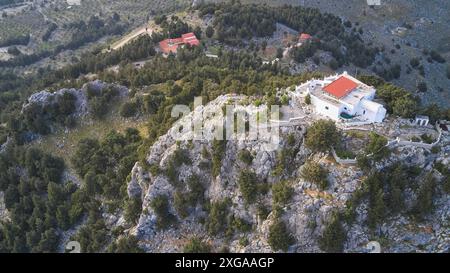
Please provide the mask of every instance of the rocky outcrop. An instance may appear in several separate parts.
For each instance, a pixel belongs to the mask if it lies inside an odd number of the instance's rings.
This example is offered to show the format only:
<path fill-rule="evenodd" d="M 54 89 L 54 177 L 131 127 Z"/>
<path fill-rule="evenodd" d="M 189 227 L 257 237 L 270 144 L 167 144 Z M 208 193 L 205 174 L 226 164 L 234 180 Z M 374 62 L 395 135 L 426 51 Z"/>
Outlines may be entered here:
<path fill-rule="evenodd" d="M 99 80 L 96 80 L 91 82 L 84 84 L 81 89 L 70 88 L 70 89 L 65 88 L 52 92 L 45 90 L 32 94 L 22 108 L 25 109 L 33 104 L 38 104 L 44 106 L 54 103 L 58 98 L 66 93 L 70 93 L 76 98 L 75 103 L 75 109 L 72 115 L 78 117 L 82 117 L 89 113 L 89 107 L 87 93 L 88 89 L 94 92 L 100 93 L 107 88 L 115 88 L 118 92 L 118 97 L 125 97 L 128 93 L 128 89 L 124 86 L 107 83 L 103 82 Z"/>
<path fill-rule="evenodd" d="M 0 146 L 0 154 L 3 153 L 12 142 L 12 138 L 8 137 L 7 137 L 6 141 L 2 144 Z"/>
<path fill-rule="evenodd" d="M 74 89 L 76 88 L 67 89 L 63 88 L 55 92 L 50 92 L 46 90 L 41 91 L 33 94 L 29 97 L 27 103 L 24 104 L 23 109 L 25 109 L 33 104 L 37 104 L 45 106 L 50 104 L 54 102 L 59 97 L 66 93 L 69 93 L 75 96 L 76 99 L 75 104 L 75 108 L 74 115 L 79 116 L 84 116 L 88 111 L 86 92 L 82 89 Z"/>
<path fill-rule="evenodd" d="M 0 191 L 0 222 L 5 221 L 7 221 L 9 218 L 9 213 L 7 209 L 6 208 L 4 201 L 4 192 Z"/>
<path fill-rule="evenodd" d="M 152 175 L 137 163 L 133 168 L 128 186 L 129 197 L 141 197 L 143 209 L 138 224 L 129 231 L 138 237 L 141 245 L 147 252 L 179 252 L 190 237 L 199 236 L 212 245 L 215 251 L 226 245 L 231 252 L 273 252 L 268 243 L 269 229 L 275 218 L 273 211 L 265 218 L 258 217 L 258 208 L 256 204 L 246 204 L 238 185 L 239 176 L 242 170 L 249 170 L 255 173 L 259 183 L 266 183 L 270 186 L 280 181 L 280 177 L 274 177 L 273 172 L 277 165 L 278 151 L 265 149 L 264 142 L 256 140 L 227 140 L 218 176 L 212 176 L 210 167 L 213 150 L 213 142 L 206 140 L 189 140 L 189 131 L 182 134 L 181 139 L 174 137 L 180 130 L 189 126 L 188 120 L 195 119 L 195 112 L 203 111 L 220 112 L 225 104 L 240 103 L 242 97 L 223 96 L 205 106 L 198 107 L 188 115 L 182 118 L 150 148 L 147 158 L 147 164 L 160 168 L 158 174 Z M 288 136 L 294 136 L 295 141 L 294 170 L 292 174 L 282 177 L 291 183 L 294 193 L 292 200 L 282 208 L 283 212 L 281 217 L 297 242 L 289 248 L 288 252 L 321 252 L 318 242 L 331 215 L 346 208 L 346 201 L 350 199 L 355 191 L 361 188 L 365 175 L 358 167 L 338 165 L 328 154 L 314 154 L 302 144 L 306 126 L 300 125 L 282 127 L 280 131 L 280 148 L 286 148 Z M 450 234 L 449 224 L 450 204 L 448 195 L 440 193 L 435 201 L 436 210 L 424 224 L 418 225 L 406 215 L 389 218 L 381 227 L 382 233 L 388 243 L 383 242 L 383 252 L 410 252 L 414 251 L 435 252 L 448 250 Z M 179 215 L 174 205 L 174 194 L 178 190 L 184 191 L 188 189 L 187 180 L 194 174 L 198 176 L 205 189 L 204 196 L 207 201 L 214 202 L 229 199 L 231 203 L 228 214 L 252 224 L 253 229 L 249 232 L 229 237 L 222 235 L 210 236 L 204 223 L 209 213 L 200 205 L 188 209 L 188 215 L 185 219 Z M 404 146 L 397 149 L 390 157 L 377 165 L 380 169 L 397 161 L 430 171 L 435 161 L 446 163 L 449 161 L 449 155 L 445 148 L 438 154 L 433 154 L 422 148 Z M 367 252 L 367 245 L 373 238 L 367 227 L 367 205 L 364 201 L 356 210 L 356 218 L 352 226 L 344 226 L 348 233 L 345 245 L 345 252 Z M 324 191 L 319 190 L 316 185 L 301 178 L 300 173 L 302 166 L 308 159 L 316 161 L 329 171 L 329 187 Z M 175 216 L 177 224 L 165 230 L 158 230 L 157 225 L 157 216 L 151 205 L 152 200 L 159 195 L 167 196 L 169 203 L 169 213 Z M 175 187 L 165 172 L 173 159 L 174 154 L 180 150 L 185 151 L 190 159 L 189 163 L 183 162 L 178 168 L 176 176 L 181 186 Z M 258 206 L 272 207 L 272 193 L 269 191 L 258 196 Z M 248 150 L 253 157 L 251 164 L 242 162 L 238 157 L 241 150 Z M 205 128 L 210 128 L 215 118 L 205 119 Z M 247 240 L 248 244 L 242 244 L 240 240 L 244 236 Z M 415 198 L 411 191 L 411 199 Z M 210 166 L 205 170 L 204 165 Z"/>
<path fill-rule="evenodd" d="M 128 184 L 127 189 L 128 196 L 131 198 L 143 198 L 143 195 L 146 191 L 148 187 L 148 181 L 149 177 L 148 175 L 141 166 L 139 162 L 136 162 L 131 172 L 131 178 Z"/>

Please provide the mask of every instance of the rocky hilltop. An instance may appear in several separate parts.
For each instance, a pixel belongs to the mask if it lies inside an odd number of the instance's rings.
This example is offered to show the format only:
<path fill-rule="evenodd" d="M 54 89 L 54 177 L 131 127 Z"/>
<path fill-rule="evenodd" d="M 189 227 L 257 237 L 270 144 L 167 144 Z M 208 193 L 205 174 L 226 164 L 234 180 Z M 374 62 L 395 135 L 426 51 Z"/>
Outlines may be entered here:
<path fill-rule="evenodd" d="M 271 252 L 270 240 L 271 226 L 282 220 L 291 236 L 288 252 L 322 252 L 319 242 L 336 212 L 346 212 L 350 201 L 365 188 L 368 174 L 355 165 L 340 165 L 327 153 L 315 153 L 304 144 L 310 120 L 280 127 L 280 148 L 272 151 L 266 150 L 264 141 L 252 140 L 207 141 L 197 140 L 191 141 L 185 133 L 185 140 L 174 139 L 174 132 L 188 127 L 195 113 L 200 111 L 220 113 L 227 104 L 242 104 L 244 97 L 222 96 L 205 106 L 199 107 L 176 123 L 168 133 L 160 137 L 149 150 L 146 162 L 138 162 L 133 168 L 128 186 L 128 196 L 142 200 L 142 210 L 137 225 L 126 231 L 137 236 L 140 245 L 148 252 L 181 252 L 188 241 L 193 237 L 200 238 L 211 246 L 213 251 L 250 252 Z M 391 154 L 376 164 L 376 168 L 381 170 L 398 162 L 429 172 L 437 182 L 433 201 L 434 211 L 422 221 L 417 221 L 407 213 L 388 215 L 374 232 L 367 225 L 368 201 L 364 199 L 354 208 L 354 220 L 343 224 L 346 235 L 343 251 L 350 252 L 368 251 L 367 244 L 373 240 L 379 241 L 384 252 L 441 252 L 450 250 L 450 196 L 444 193 L 442 175 L 435 166 L 449 163 L 449 137 L 447 133 L 442 139 L 441 149 L 432 153 L 428 149 L 412 146 L 396 146 Z M 324 189 L 304 177 L 301 170 L 311 161 L 319 163 L 322 168 L 327 169 L 328 186 Z M 426 179 L 421 177 L 414 185 L 405 185 L 405 212 L 413 207 L 419 190 Z M 280 202 L 273 189 L 282 182 L 293 191 L 286 202 Z M 217 117 L 205 119 L 205 128 L 211 128 Z M 387 128 L 399 120 L 390 120 L 378 127 Z M 245 191 L 248 180 L 253 181 L 252 192 Z M 240 107 L 255 109 L 252 105 L 241 105 Z"/>

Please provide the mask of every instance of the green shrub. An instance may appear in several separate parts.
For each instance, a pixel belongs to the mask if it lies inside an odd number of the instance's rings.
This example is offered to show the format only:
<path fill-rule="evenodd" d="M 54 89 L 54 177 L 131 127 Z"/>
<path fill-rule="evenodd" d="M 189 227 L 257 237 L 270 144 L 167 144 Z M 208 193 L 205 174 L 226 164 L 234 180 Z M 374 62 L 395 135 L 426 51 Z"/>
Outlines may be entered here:
<path fill-rule="evenodd" d="M 376 161 L 378 161 L 389 156 L 390 154 L 390 149 L 386 146 L 388 142 L 386 138 L 385 137 L 372 132 L 369 136 L 370 137 L 369 142 L 365 149 L 365 152 L 367 155 L 372 154 L 371 158 Z"/>
<path fill-rule="evenodd" d="M 372 162 L 371 162 L 370 158 L 365 155 L 359 155 L 356 157 L 357 161 L 357 166 L 362 170 L 367 173 L 368 172 L 371 170 L 371 166 Z"/>
<path fill-rule="evenodd" d="M 169 203 L 168 199 L 166 195 L 158 195 L 151 201 L 150 206 L 155 212 L 155 213 L 157 217 L 157 228 L 160 229 L 166 229 L 172 225 L 175 221 L 175 216 L 170 213 L 169 208 Z"/>
<path fill-rule="evenodd" d="M 213 142 L 212 149 L 212 173 L 214 177 L 218 175 L 219 175 L 222 163 L 222 159 L 225 154 L 226 142 L 227 141 L 221 140 L 216 140 L 216 138 Z"/>
<path fill-rule="evenodd" d="M 149 168 L 149 170 L 152 176 L 156 176 L 160 174 L 161 172 L 161 171 L 158 164 L 152 164 Z"/>
<path fill-rule="evenodd" d="M 126 201 L 125 206 L 125 211 L 124 216 L 126 221 L 133 224 L 136 224 L 138 220 L 142 210 L 142 202 L 140 197 L 138 198 L 130 198 Z"/>
<path fill-rule="evenodd" d="M 431 152 L 434 154 L 436 154 L 440 153 L 441 149 L 441 147 L 437 145 L 436 145 L 431 148 Z"/>
<path fill-rule="evenodd" d="M 409 92 L 404 89 L 389 83 L 384 83 L 377 80 L 370 80 L 375 83 L 375 87 L 377 88 L 377 94 L 386 104 L 388 112 L 401 117 L 408 118 L 413 117 L 416 113 L 418 107 L 418 103 Z"/>
<path fill-rule="evenodd" d="M 182 165 L 183 164 L 187 165 L 191 165 L 192 163 L 191 159 L 190 158 L 189 151 L 188 151 L 185 149 L 177 149 L 173 154 L 171 159 L 175 167 L 178 167 Z"/>
<path fill-rule="evenodd" d="M 168 178 L 169 183 L 173 186 L 176 187 L 180 187 L 179 176 L 178 171 L 173 162 L 169 162 L 169 163 L 166 170 L 165 169 L 165 174 Z"/>
<path fill-rule="evenodd" d="M 337 129 L 334 122 L 330 120 L 320 120 L 315 122 L 312 126 L 308 128 L 305 143 L 307 147 L 316 152 L 324 152 L 329 151 L 333 147 L 334 147 L 339 143 L 341 139 L 341 135 Z"/>
<path fill-rule="evenodd" d="M 178 214 L 181 218 L 186 218 L 188 215 L 188 206 L 186 205 L 188 202 L 187 198 L 184 193 L 178 190 L 177 190 L 174 195 L 174 201 L 173 203 L 174 207 Z"/>
<path fill-rule="evenodd" d="M 447 174 L 443 180 L 443 188 L 444 192 L 447 192 L 445 193 L 450 194 L 450 174 Z"/>
<path fill-rule="evenodd" d="M 281 176 L 285 174 L 290 174 L 295 170 L 296 166 L 294 163 L 294 161 L 297 150 L 291 147 L 286 147 L 288 148 L 283 148 L 277 155 L 277 164 L 272 172 L 273 177 L 274 176 Z"/>
<path fill-rule="evenodd" d="M 250 151 L 246 150 L 241 150 L 238 156 L 241 161 L 248 165 L 252 164 L 253 158 L 253 157 Z"/>
<path fill-rule="evenodd" d="M 435 194 L 436 188 L 436 181 L 431 172 L 426 177 L 424 183 L 419 189 L 417 195 L 417 199 L 412 209 L 412 213 L 416 218 L 417 220 L 422 221 L 426 216 L 432 212 L 434 208 L 433 199 Z"/>
<path fill-rule="evenodd" d="M 335 151 L 337 156 L 342 159 L 354 159 L 356 156 L 352 151 L 340 149 L 336 149 Z"/>
<path fill-rule="evenodd" d="M 288 184 L 288 181 L 282 181 L 272 185 L 272 189 L 273 199 L 274 204 L 283 205 L 287 204 L 293 196 L 294 192 L 293 188 Z"/>
<path fill-rule="evenodd" d="M 189 242 L 184 246 L 183 251 L 185 253 L 207 253 L 211 252 L 211 248 L 209 244 L 205 243 L 204 241 L 197 237 L 194 237 L 189 240 Z"/>
<path fill-rule="evenodd" d="M 291 133 L 291 135 L 290 133 L 287 137 L 287 141 L 286 141 L 288 146 L 292 147 L 294 146 L 296 142 L 295 135 Z"/>
<path fill-rule="evenodd" d="M 368 226 L 374 231 L 378 224 L 382 222 L 385 218 L 387 209 L 385 202 L 385 195 L 382 189 L 377 189 L 379 190 L 372 190 L 369 202 L 368 217 L 367 215 L 368 221 Z"/>
<path fill-rule="evenodd" d="M 119 114 L 123 117 L 127 118 L 128 117 L 132 117 L 136 115 L 138 111 L 138 106 L 136 102 L 132 101 L 128 102 L 126 102 L 122 104 L 119 110 Z"/>
<path fill-rule="evenodd" d="M 94 118 L 98 119 L 102 119 L 106 115 L 108 111 L 108 107 L 107 103 L 105 99 L 101 97 L 92 97 L 89 102 L 90 108 L 90 112 Z"/>
<path fill-rule="evenodd" d="M 198 176 L 194 174 L 189 177 L 187 182 L 189 189 L 189 191 L 187 195 L 187 202 L 190 206 L 194 206 L 198 204 L 203 204 L 205 198 L 204 197 L 205 188 L 201 182 L 199 177 Z"/>
<path fill-rule="evenodd" d="M 309 161 L 304 164 L 301 174 L 301 176 L 306 180 L 312 182 L 316 184 L 320 190 L 325 190 L 328 186 L 328 171 L 320 165 L 320 164 L 313 161 Z"/>
<path fill-rule="evenodd" d="M 310 94 L 307 94 L 305 97 L 305 103 L 308 105 L 312 104 L 311 103 L 311 98 Z"/>
<path fill-rule="evenodd" d="M 203 159 L 210 159 L 210 155 L 211 156 L 206 146 L 203 146 L 202 151 L 202 155 Z"/>
<path fill-rule="evenodd" d="M 141 253 L 145 252 L 139 247 L 138 243 L 140 241 L 134 236 L 131 235 L 127 236 L 123 236 L 121 237 L 108 248 L 108 252 L 113 253 Z"/>
<path fill-rule="evenodd" d="M 249 243 L 249 241 L 247 237 L 245 236 L 244 236 L 240 238 L 239 241 L 239 245 L 243 247 L 247 246 Z"/>
<path fill-rule="evenodd" d="M 222 232 L 226 229 L 228 211 L 229 203 L 230 205 L 230 200 L 226 199 L 222 201 L 213 202 L 211 205 L 207 222 L 207 228 L 208 232 L 212 235 L 216 235 Z"/>
<path fill-rule="evenodd" d="M 283 251 L 287 251 L 289 246 L 294 243 L 294 239 L 283 221 L 279 219 L 276 219 L 273 224 L 269 227 L 269 231 L 268 242 L 272 249 L 272 250 L 277 251 L 281 250 Z"/>
<path fill-rule="evenodd" d="M 340 219 L 338 216 L 334 216 L 327 224 L 322 235 L 319 239 L 319 246 L 323 251 L 333 253 L 339 253 L 343 251 L 345 241 L 347 236 Z"/>
<path fill-rule="evenodd" d="M 428 135 L 424 133 L 424 134 L 421 135 L 421 137 L 422 141 L 429 144 L 433 143 L 434 140 L 433 140 L 432 136 Z"/>
<path fill-rule="evenodd" d="M 287 95 L 283 95 L 280 100 L 281 105 L 287 105 L 289 104 L 289 100 L 290 100 L 288 96 Z"/>
<path fill-rule="evenodd" d="M 240 174 L 238 181 L 239 188 L 243 197 L 245 202 L 248 204 L 253 204 L 256 200 L 256 198 L 258 194 L 258 184 L 257 178 L 255 173 L 247 170 L 243 170 Z"/>
<path fill-rule="evenodd" d="M 266 220 L 270 212 L 269 208 L 267 208 L 264 204 L 260 203 L 257 206 L 257 214 L 258 218 L 262 220 Z"/>
<path fill-rule="evenodd" d="M 231 221 L 233 229 L 240 232 L 250 232 L 252 229 L 252 225 L 253 224 L 249 223 L 243 219 L 235 217 L 233 217 L 232 222 Z"/>
<path fill-rule="evenodd" d="M 433 50 L 431 51 L 430 52 L 430 56 L 432 59 L 433 60 L 439 63 L 445 63 L 446 61 L 437 51 Z"/>

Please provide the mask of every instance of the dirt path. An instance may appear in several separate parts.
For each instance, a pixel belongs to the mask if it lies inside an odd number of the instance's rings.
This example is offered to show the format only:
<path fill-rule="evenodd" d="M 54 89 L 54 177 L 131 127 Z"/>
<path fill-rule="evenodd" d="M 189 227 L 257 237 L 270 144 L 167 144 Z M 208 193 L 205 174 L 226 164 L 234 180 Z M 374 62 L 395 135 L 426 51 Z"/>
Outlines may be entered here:
<path fill-rule="evenodd" d="M 146 33 L 149 35 L 150 35 L 153 33 L 153 29 L 146 25 L 147 26 L 143 26 L 133 31 L 129 34 L 122 38 L 111 46 L 111 50 L 116 50 L 122 47 L 129 42 L 143 34 Z"/>

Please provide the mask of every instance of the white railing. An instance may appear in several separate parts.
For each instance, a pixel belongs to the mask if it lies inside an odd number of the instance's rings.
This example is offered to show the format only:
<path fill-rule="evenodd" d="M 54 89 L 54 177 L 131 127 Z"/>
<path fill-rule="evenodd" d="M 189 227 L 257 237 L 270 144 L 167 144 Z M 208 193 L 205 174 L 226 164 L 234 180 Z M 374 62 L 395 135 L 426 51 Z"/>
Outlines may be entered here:
<path fill-rule="evenodd" d="M 436 129 L 439 133 L 438 137 L 435 142 L 431 143 L 417 142 L 404 140 L 400 140 L 398 137 L 395 139 L 393 144 L 395 145 L 406 146 L 412 146 L 424 148 L 429 149 L 433 148 L 435 145 L 439 144 L 440 141 L 442 137 L 442 130 L 440 127 L 438 122 L 436 122 L 436 126 L 435 124 Z"/>
<path fill-rule="evenodd" d="M 397 138 L 392 140 L 388 140 L 387 144 L 383 147 L 406 146 L 412 146 L 419 147 L 427 149 L 430 149 L 437 145 L 441 141 L 442 135 L 443 133 L 441 128 L 440 127 L 438 122 L 436 122 L 435 126 L 437 131 L 439 132 L 438 138 L 435 142 L 431 143 L 418 142 L 401 140 L 397 137 Z M 334 158 L 339 164 L 348 165 L 352 164 L 356 164 L 357 162 L 356 158 L 354 159 L 343 159 L 339 157 L 336 153 L 334 149 L 332 149 L 332 154 Z M 366 155 L 366 157 L 370 157 L 373 156 L 373 153 Z M 351 130 L 362 130 L 360 129 L 355 128 Z M 363 130 L 366 131 L 366 129 Z"/>
<path fill-rule="evenodd" d="M 343 165 L 352 165 L 357 163 L 357 159 L 356 158 L 352 159 L 343 159 L 339 157 L 336 153 L 334 149 L 332 149 L 332 154 L 336 162 Z"/>

